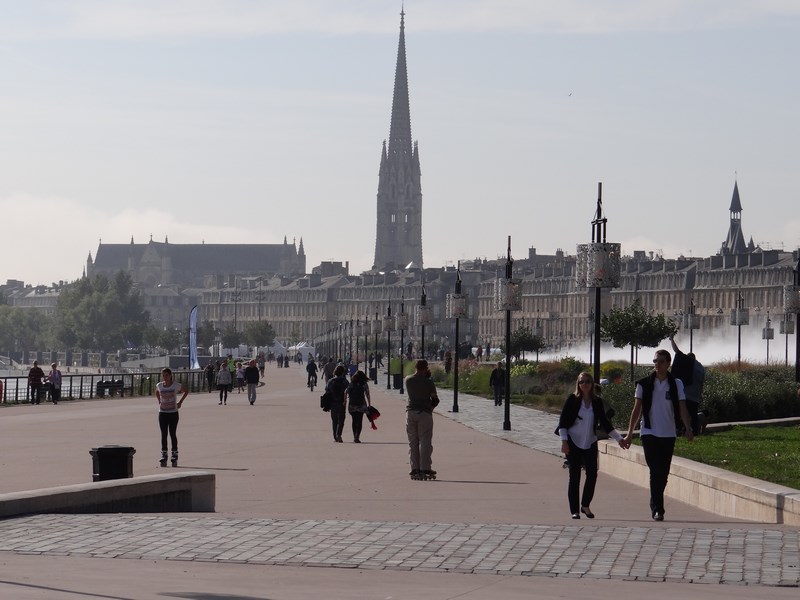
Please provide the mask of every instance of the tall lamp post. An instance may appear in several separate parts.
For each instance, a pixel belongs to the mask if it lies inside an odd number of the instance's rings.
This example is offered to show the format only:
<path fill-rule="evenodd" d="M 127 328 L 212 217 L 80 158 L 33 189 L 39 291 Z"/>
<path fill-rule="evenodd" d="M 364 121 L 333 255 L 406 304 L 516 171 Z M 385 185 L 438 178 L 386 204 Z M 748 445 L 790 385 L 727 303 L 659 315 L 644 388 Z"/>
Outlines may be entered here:
<path fill-rule="evenodd" d="M 699 320 L 696 315 L 696 307 L 692 297 L 690 301 L 687 311 L 683 316 L 683 327 L 689 330 L 689 352 L 693 353 L 693 330 L 699 329 Z"/>
<path fill-rule="evenodd" d="M 731 317 L 730 324 L 737 327 L 737 338 L 738 342 L 737 351 L 737 368 L 741 370 L 741 326 L 749 324 L 749 308 L 743 307 L 744 302 L 744 298 L 740 290 L 737 293 L 736 308 L 731 310 Z"/>
<path fill-rule="evenodd" d="M 355 338 L 355 350 L 356 370 L 358 370 L 360 365 L 359 352 L 359 339 L 361 332 L 361 323 L 360 318 L 355 320 L 355 327 L 353 330 L 353 335 Z"/>
<path fill-rule="evenodd" d="M 595 288 L 593 350 L 593 376 L 595 381 L 599 381 L 600 375 L 600 356 L 602 300 L 602 288 L 614 288 L 620 286 L 620 271 L 621 245 L 617 243 L 610 243 L 606 241 L 607 218 L 603 217 L 602 202 L 602 182 L 598 182 L 598 195 L 595 216 L 591 223 L 592 227 L 592 242 L 588 244 L 580 244 L 577 248 L 576 279 L 576 286 L 580 288 Z"/>
<path fill-rule="evenodd" d="M 378 346 L 379 335 L 382 331 L 382 323 L 379 317 L 379 312 L 378 307 L 376 304 L 375 318 L 372 324 L 372 332 L 374 335 L 374 350 L 375 356 L 374 377 L 370 377 L 377 384 L 378 359 L 379 345 Z"/>
<path fill-rule="evenodd" d="M 416 308 L 416 324 L 421 327 L 421 358 L 425 360 L 425 327 L 432 324 L 432 316 L 430 307 L 427 306 L 427 298 L 424 285 L 423 283 L 420 303 Z"/>
<path fill-rule="evenodd" d="M 779 326 L 780 328 L 779 332 L 785 335 L 785 364 L 788 368 L 788 349 L 789 345 L 788 341 L 789 335 L 794 333 L 794 327 L 793 314 L 785 312 L 783 316 Z"/>
<path fill-rule="evenodd" d="M 784 313 L 795 313 L 795 323 L 800 323 L 800 258 L 794 270 L 794 285 L 789 285 L 784 287 Z M 796 333 L 795 340 L 796 340 L 795 355 L 795 379 L 796 383 L 800 383 L 800 333 Z"/>
<path fill-rule="evenodd" d="M 404 332 L 408 327 L 408 315 L 405 311 L 404 298 L 401 298 L 401 308 L 399 313 L 396 318 L 396 329 L 400 329 L 400 382 L 399 393 L 404 395 L 404 381 L 403 377 L 404 373 L 403 365 L 404 353 Z"/>
<path fill-rule="evenodd" d="M 505 406 L 503 430 L 511 430 L 510 413 L 510 380 L 511 358 L 511 313 L 521 309 L 521 289 L 520 280 L 512 278 L 513 266 L 513 260 L 511 254 L 511 236 L 508 236 L 507 258 L 505 268 L 505 276 L 502 280 L 499 276 L 495 281 L 494 288 L 495 311 L 505 311 L 506 315 L 505 330 L 506 369 L 505 374 Z"/>
<path fill-rule="evenodd" d="M 362 330 L 364 337 L 364 347 L 365 363 L 365 367 L 364 372 L 368 374 L 369 369 L 368 356 L 369 353 L 368 348 L 368 337 L 370 332 L 370 328 L 368 318 L 368 313 L 365 313 L 364 321 L 363 325 Z"/>
<path fill-rule="evenodd" d="M 384 329 L 387 334 L 387 390 L 391 390 L 391 332 L 394 328 L 394 319 L 391 313 L 391 303 L 389 303 L 387 310 L 387 314 L 384 318 Z"/>
<path fill-rule="evenodd" d="M 459 319 L 467 315 L 467 298 L 466 294 L 462 294 L 461 288 L 460 261 L 457 267 L 454 293 L 446 295 L 446 318 L 451 319 L 455 319 L 455 342 L 453 400 L 452 412 L 456 413 L 459 412 L 458 401 L 458 391 L 459 387 L 458 378 L 459 350 Z"/>
<path fill-rule="evenodd" d="M 774 329 L 771 325 L 771 319 L 768 310 L 767 315 L 765 327 L 762 330 L 762 339 L 766 340 L 766 365 L 769 365 L 769 343 L 771 339 L 774 339 Z"/>

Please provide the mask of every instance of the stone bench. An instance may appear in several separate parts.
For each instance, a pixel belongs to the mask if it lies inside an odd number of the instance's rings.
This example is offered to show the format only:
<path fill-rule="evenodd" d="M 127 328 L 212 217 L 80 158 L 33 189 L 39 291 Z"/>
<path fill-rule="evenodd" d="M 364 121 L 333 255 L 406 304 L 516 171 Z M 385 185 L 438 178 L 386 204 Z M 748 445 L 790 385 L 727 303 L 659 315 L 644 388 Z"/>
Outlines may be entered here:
<path fill-rule="evenodd" d="M 675 456 L 672 462 L 665 496 L 689 504 L 718 515 L 757 522 L 800 526 L 800 491 L 735 473 Z M 599 455 L 600 471 L 649 489 L 649 473 L 641 447 L 633 445 L 626 451 L 613 442 L 599 441 Z"/>
<path fill-rule="evenodd" d="M 131 512 L 215 512 L 215 474 L 203 471 L 180 471 L 180 472 L 111 480 L 0 494 L 0 518 L 39 513 L 71 513 L 75 514 Z"/>

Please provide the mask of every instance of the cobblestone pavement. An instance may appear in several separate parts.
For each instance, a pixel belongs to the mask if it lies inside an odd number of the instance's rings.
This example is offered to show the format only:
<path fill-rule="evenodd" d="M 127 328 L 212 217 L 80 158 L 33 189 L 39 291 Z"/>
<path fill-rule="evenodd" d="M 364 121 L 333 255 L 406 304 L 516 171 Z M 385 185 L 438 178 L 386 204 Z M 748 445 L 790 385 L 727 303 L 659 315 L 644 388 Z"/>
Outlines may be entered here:
<path fill-rule="evenodd" d="M 559 577 L 786 586 L 800 585 L 798 531 L 707 529 L 502 525 L 305 520 L 247 519 L 125 514 L 121 515 L 40 515 L 0 522 L 0 550 L 29 554 L 182 561 L 211 561 L 252 564 Z"/>
<path fill-rule="evenodd" d="M 432 523 L 377 521 L 268 519 L 209 516 L 120 514 L 116 515 L 39 515 L 0 521 L 0 552 L 49 556 L 66 556 L 349 568 L 356 569 L 466 573 L 645 581 L 657 581 L 800 587 L 800 531 L 791 528 L 673 527 Z M 501 407 L 468 395 L 459 395 L 459 413 L 451 413 L 452 393 L 443 389 L 440 414 L 488 434 L 554 455 L 554 415 L 511 406 L 512 431 L 502 431 Z"/>

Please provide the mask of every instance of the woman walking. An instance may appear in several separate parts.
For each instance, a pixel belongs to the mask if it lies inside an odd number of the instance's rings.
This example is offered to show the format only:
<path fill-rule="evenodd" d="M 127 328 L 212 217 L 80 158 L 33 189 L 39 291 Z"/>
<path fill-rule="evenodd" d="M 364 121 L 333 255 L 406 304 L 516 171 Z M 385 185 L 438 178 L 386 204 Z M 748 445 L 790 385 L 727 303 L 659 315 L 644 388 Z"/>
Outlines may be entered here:
<path fill-rule="evenodd" d="M 562 441 L 562 452 L 566 455 L 569 469 L 568 498 L 572 519 L 580 519 L 580 513 L 593 520 L 594 516 L 590 508 L 596 485 L 598 466 L 598 452 L 596 430 L 598 425 L 619 443 L 621 447 L 626 448 L 622 436 L 616 431 L 604 412 L 602 399 L 595 392 L 595 387 L 592 375 L 586 372 L 581 372 L 577 379 L 575 391 L 567 397 L 559 419 L 558 433 Z M 579 506 L 581 466 L 585 468 L 586 478 Z"/>
<path fill-rule="evenodd" d="M 360 443 L 360 435 L 362 430 L 363 418 L 371 403 L 367 377 L 363 371 L 358 370 L 353 376 L 347 390 L 348 410 L 352 420 L 352 427 L 354 443 Z"/>
<path fill-rule="evenodd" d="M 343 442 L 342 435 L 345 419 L 345 406 L 346 402 L 345 398 L 348 384 L 345 374 L 345 367 L 339 364 L 334 371 L 334 377 L 331 378 L 326 385 L 326 392 L 330 392 L 333 396 L 330 405 L 330 413 L 332 424 L 332 429 L 334 441 L 339 443 Z"/>
<path fill-rule="evenodd" d="M 161 453 L 160 466 L 165 467 L 167 463 L 168 450 L 167 441 L 168 433 L 171 440 L 172 451 L 171 462 L 173 467 L 177 466 L 178 458 L 178 444 L 176 432 L 179 419 L 179 410 L 189 391 L 180 383 L 174 381 L 171 369 L 165 368 L 161 371 L 162 381 L 157 384 L 155 393 L 159 408 L 159 424 L 161 435 Z"/>
<path fill-rule="evenodd" d="M 222 364 L 217 371 L 216 380 L 216 384 L 219 391 L 219 405 L 227 404 L 227 397 L 232 381 L 231 373 L 225 364 Z"/>

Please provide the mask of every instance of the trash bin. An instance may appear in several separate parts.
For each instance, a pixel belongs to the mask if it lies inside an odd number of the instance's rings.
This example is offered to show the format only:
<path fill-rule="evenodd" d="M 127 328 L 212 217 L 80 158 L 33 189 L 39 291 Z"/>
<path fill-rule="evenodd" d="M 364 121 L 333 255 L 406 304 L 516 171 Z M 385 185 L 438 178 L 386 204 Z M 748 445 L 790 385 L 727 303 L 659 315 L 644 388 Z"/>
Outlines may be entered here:
<path fill-rule="evenodd" d="M 369 368 L 369 379 L 374 382 L 377 381 L 378 374 L 378 370 L 376 367 L 373 367 Z"/>
<path fill-rule="evenodd" d="M 401 380 L 403 379 L 401 374 L 396 373 L 392 375 L 393 387 L 393 389 L 401 389 L 403 381 Z"/>
<path fill-rule="evenodd" d="M 107 445 L 93 448 L 90 451 L 93 461 L 93 481 L 101 481 L 117 479 L 129 478 L 133 477 L 133 468 L 132 464 L 133 456 L 137 451 L 132 447 L 117 445 Z"/>
<path fill-rule="evenodd" d="M 96 397 L 103 397 L 107 388 L 106 386 L 106 382 L 101 380 L 96 383 Z"/>

